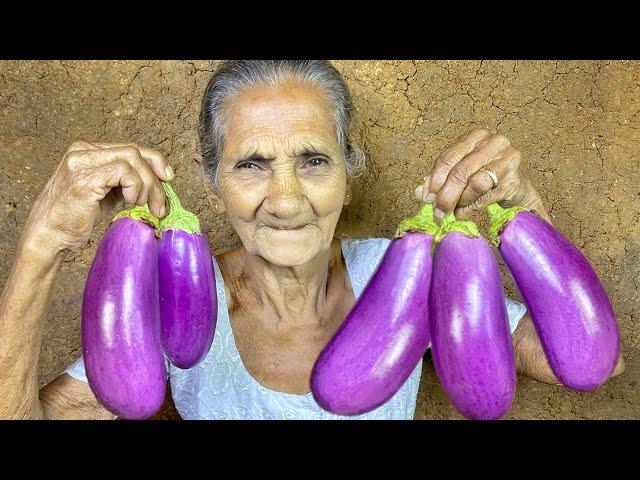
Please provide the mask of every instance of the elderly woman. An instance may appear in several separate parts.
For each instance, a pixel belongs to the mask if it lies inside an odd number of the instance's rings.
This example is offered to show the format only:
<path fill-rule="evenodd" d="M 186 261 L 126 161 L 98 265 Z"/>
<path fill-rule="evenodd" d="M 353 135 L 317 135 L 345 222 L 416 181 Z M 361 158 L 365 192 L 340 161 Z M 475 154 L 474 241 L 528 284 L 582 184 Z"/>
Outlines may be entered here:
<path fill-rule="evenodd" d="M 325 419 L 340 418 L 319 408 L 310 391 L 310 373 L 315 360 L 350 311 L 383 256 L 389 239 L 340 240 L 333 235 L 344 204 L 349 204 L 352 181 L 364 168 L 364 154 L 348 141 L 352 109 L 349 92 L 339 72 L 327 61 L 223 61 L 204 92 L 199 128 L 204 166 L 211 176 L 208 185 L 216 212 L 225 212 L 243 244 L 214 258 L 219 310 L 214 341 L 203 362 L 186 371 L 168 365 L 171 390 L 178 411 L 185 419 Z M 74 142 L 35 203 L 22 234 L 15 261 L 0 302 L 0 418 L 64 418 L 109 419 L 115 417 L 97 401 L 87 383 L 81 358 L 70 368 L 39 391 L 37 367 L 48 295 L 65 252 L 85 245 L 94 226 L 109 213 L 120 195 L 127 204 L 149 204 L 151 211 L 161 217 L 165 215 L 164 196 L 159 180 L 171 180 L 174 173 L 160 152 L 133 144 Z M 437 221 L 451 211 L 463 218 L 495 201 L 505 206 L 518 204 L 533 208 L 550 220 L 533 185 L 520 169 L 520 154 L 505 137 L 479 128 L 461 137 L 438 157 L 432 170 L 415 192 L 418 200 L 433 203 Z M 556 383 L 524 305 L 507 299 L 507 306 L 519 373 L 543 382 Z M 409 419 L 413 417 L 422 366 L 421 362 L 393 397 L 377 409 L 354 418 Z M 624 369 L 621 358 L 614 376 Z"/>

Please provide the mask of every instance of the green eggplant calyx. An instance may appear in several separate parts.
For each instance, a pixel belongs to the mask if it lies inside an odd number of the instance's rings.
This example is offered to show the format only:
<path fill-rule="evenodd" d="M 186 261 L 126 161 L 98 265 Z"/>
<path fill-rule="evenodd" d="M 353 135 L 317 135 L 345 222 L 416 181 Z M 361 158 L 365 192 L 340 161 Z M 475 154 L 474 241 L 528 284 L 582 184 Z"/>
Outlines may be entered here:
<path fill-rule="evenodd" d="M 520 211 L 529 211 L 525 207 L 517 206 L 506 208 L 501 207 L 498 203 L 493 203 L 487 207 L 487 211 L 490 218 L 490 226 L 488 230 L 488 238 L 491 244 L 498 248 L 500 242 L 499 235 L 509 221 L 513 219 Z"/>
<path fill-rule="evenodd" d="M 183 207 L 177 195 L 171 185 L 167 182 L 162 181 L 162 185 L 169 203 L 170 212 L 160 221 L 159 229 L 161 233 L 167 230 L 182 230 L 192 234 L 201 234 L 201 228 L 199 219 L 194 213 L 190 212 Z"/>
<path fill-rule="evenodd" d="M 160 220 L 154 215 L 150 211 L 147 204 L 141 206 L 134 206 L 133 208 L 122 210 L 116 214 L 112 221 L 115 221 L 121 218 L 130 218 L 136 220 L 141 221 L 153 227 L 157 234 L 159 228 L 159 224 Z"/>
<path fill-rule="evenodd" d="M 474 238 L 482 236 L 481 235 L 475 222 L 463 220 L 456 220 L 454 214 L 451 213 L 443 218 L 440 226 L 434 238 L 434 244 L 440 243 L 447 234 L 451 232 L 458 232 L 463 234 L 468 237 Z"/>
<path fill-rule="evenodd" d="M 423 232 L 432 235 L 432 236 L 436 234 L 438 230 L 438 226 L 433 219 L 433 209 L 432 205 L 427 203 L 428 204 L 423 205 L 417 214 L 413 217 L 404 220 L 399 224 L 395 234 L 396 239 L 402 237 L 405 233 L 413 231 L 414 232 Z"/>

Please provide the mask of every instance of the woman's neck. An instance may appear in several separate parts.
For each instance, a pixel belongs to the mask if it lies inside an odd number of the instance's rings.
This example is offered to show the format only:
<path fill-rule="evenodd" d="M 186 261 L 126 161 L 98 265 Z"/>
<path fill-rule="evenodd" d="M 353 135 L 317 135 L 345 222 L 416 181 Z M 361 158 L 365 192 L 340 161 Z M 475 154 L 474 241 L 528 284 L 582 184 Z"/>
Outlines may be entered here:
<path fill-rule="evenodd" d="M 273 265 L 259 256 L 248 254 L 245 250 L 244 275 L 246 284 L 252 291 L 259 302 L 267 308 L 271 307 L 276 315 L 276 328 L 285 328 L 289 326 L 322 324 L 323 313 L 327 305 L 327 298 L 330 267 L 333 262 L 335 241 L 330 249 L 321 253 L 305 264 L 292 267 L 284 267 Z"/>

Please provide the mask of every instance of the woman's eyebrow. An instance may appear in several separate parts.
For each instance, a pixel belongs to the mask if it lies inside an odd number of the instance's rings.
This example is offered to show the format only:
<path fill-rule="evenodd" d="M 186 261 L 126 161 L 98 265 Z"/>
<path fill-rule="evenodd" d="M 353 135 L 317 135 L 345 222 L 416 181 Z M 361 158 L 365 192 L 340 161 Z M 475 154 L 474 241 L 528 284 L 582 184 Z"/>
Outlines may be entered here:
<path fill-rule="evenodd" d="M 241 157 L 235 162 L 237 163 L 248 162 L 255 161 L 253 162 L 270 161 L 275 160 L 275 157 L 267 157 L 257 152 L 255 152 Z"/>
<path fill-rule="evenodd" d="M 305 158 L 317 155 L 322 155 L 331 158 L 330 153 L 323 148 L 313 145 L 307 144 L 305 145 L 301 145 L 299 150 L 297 149 L 292 152 L 292 157 Z M 235 162 L 237 164 L 244 162 L 266 162 L 275 160 L 277 156 L 268 156 L 255 150 L 250 153 L 238 156 Z"/>
<path fill-rule="evenodd" d="M 301 146 L 302 150 L 294 152 L 294 156 L 299 157 L 307 157 L 315 155 L 322 155 L 330 158 L 330 155 L 324 148 L 309 144 L 305 144 Z"/>
<path fill-rule="evenodd" d="M 302 157 L 308 157 L 316 155 L 330 156 L 328 154 L 324 152 L 320 149 L 314 149 L 306 148 L 303 150 L 297 155 L 295 156 Z"/>

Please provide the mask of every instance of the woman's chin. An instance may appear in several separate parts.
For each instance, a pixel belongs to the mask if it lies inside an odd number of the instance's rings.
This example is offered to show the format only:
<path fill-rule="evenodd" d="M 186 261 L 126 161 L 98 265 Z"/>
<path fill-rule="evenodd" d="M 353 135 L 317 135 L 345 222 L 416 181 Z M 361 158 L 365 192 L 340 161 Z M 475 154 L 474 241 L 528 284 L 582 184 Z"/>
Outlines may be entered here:
<path fill-rule="evenodd" d="M 302 251 L 296 248 L 275 248 L 271 246 L 267 249 L 260 252 L 260 255 L 271 264 L 283 267 L 290 267 L 302 265 L 312 260 L 318 253 L 315 248 L 307 248 Z"/>
<path fill-rule="evenodd" d="M 256 244 L 259 255 L 272 264 L 285 267 L 297 266 L 302 265 L 310 261 L 320 252 L 322 245 L 322 241 L 314 235 L 305 234 L 304 232 L 277 232 L 263 236 Z"/>

